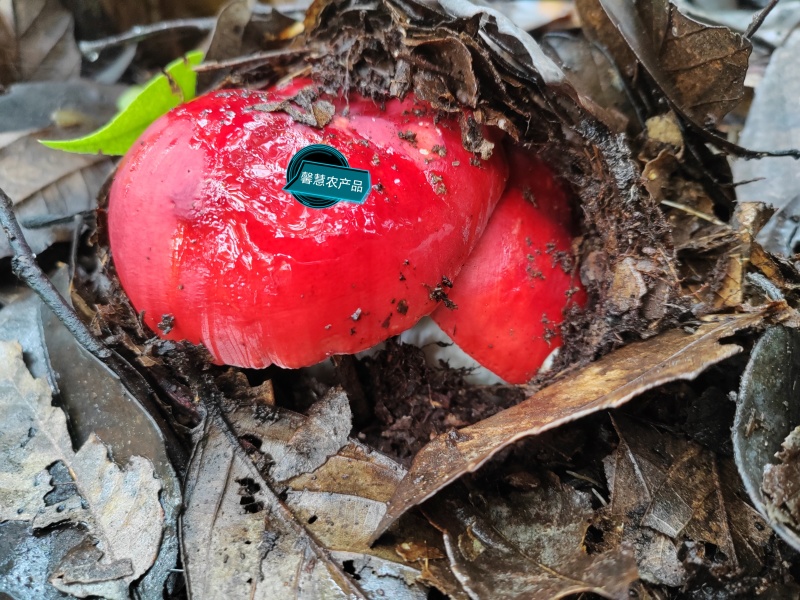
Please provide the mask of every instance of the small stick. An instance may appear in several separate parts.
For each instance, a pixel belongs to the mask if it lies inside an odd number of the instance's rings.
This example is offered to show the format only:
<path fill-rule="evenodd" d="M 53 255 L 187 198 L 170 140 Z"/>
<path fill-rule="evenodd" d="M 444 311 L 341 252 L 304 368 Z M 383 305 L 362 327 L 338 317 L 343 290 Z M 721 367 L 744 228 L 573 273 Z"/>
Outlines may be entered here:
<path fill-rule="evenodd" d="M 766 18 L 776 5 L 779 0 L 771 0 L 764 8 L 755 15 L 751 23 L 744 33 L 744 37 L 750 39 L 761 26 Z"/>
<path fill-rule="evenodd" d="M 763 275 L 759 273 L 748 273 L 746 276 L 747 281 L 757 287 L 770 301 L 776 301 L 785 300 L 784 296 L 780 289 Z"/>
<path fill-rule="evenodd" d="M 0 225 L 6 234 L 13 253 L 11 265 L 15 275 L 32 289 L 51 310 L 83 347 L 102 362 L 106 362 L 112 356 L 112 352 L 97 340 L 36 263 L 35 256 L 26 240 L 14 213 L 12 201 L 4 191 L 0 188 Z"/>
<path fill-rule="evenodd" d="M 120 34 L 96 40 L 86 41 L 80 41 L 78 45 L 80 51 L 88 60 L 93 61 L 97 59 L 100 52 L 109 48 L 129 43 L 138 42 L 157 34 L 180 29 L 192 29 L 200 31 L 210 31 L 215 27 L 216 17 L 194 18 L 163 21 L 148 25 L 138 25 Z"/>
<path fill-rule="evenodd" d="M 202 17 L 200 18 L 187 18 L 162 21 L 151 24 L 135 26 L 123 33 L 95 40 L 85 40 L 78 43 L 79 50 L 84 57 L 93 62 L 99 57 L 100 52 L 112 47 L 133 43 L 137 43 L 155 35 L 179 29 L 192 29 L 203 32 L 211 32 L 217 24 L 217 17 Z M 305 12 L 310 4 L 310 2 L 301 1 L 281 6 L 266 6 L 256 3 L 253 8 L 253 14 L 265 16 L 278 11 L 282 14 L 297 12 Z"/>
<path fill-rule="evenodd" d="M 730 227 L 726 223 L 715 217 L 694 209 L 693 208 L 683 204 L 667 200 L 661 200 L 661 204 L 680 210 L 716 225 L 726 227 Z"/>

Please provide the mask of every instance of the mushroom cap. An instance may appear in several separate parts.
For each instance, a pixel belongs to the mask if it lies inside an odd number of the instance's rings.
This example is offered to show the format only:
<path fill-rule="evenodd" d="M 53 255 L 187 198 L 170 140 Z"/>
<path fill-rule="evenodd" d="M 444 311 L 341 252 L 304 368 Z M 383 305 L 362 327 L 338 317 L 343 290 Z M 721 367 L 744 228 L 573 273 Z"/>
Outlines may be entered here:
<path fill-rule="evenodd" d="M 463 148 L 457 118 L 438 118 L 429 107 L 410 96 L 380 105 L 361 98 L 333 99 L 337 112 L 323 129 L 298 123 L 284 111 L 269 111 L 264 107 L 293 96 L 301 84 L 289 88 L 264 92 L 232 90 L 213 92 L 175 109 L 152 124 L 122 160 L 111 188 L 107 214 L 111 252 L 122 286 L 148 326 L 164 338 L 204 344 L 219 363 L 258 368 L 272 364 L 294 368 L 314 364 L 333 354 L 358 352 L 407 329 L 436 308 L 432 293 L 444 278 L 454 278 L 480 236 L 507 180 L 507 167 L 502 149 L 498 145 L 490 159 L 474 165 L 473 155 Z M 325 209 L 307 208 L 285 191 L 287 165 L 296 152 L 310 144 L 327 144 L 343 152 L 352 168 L 370 170 L 373 187 L 363 204 L 341 202 Z"/>

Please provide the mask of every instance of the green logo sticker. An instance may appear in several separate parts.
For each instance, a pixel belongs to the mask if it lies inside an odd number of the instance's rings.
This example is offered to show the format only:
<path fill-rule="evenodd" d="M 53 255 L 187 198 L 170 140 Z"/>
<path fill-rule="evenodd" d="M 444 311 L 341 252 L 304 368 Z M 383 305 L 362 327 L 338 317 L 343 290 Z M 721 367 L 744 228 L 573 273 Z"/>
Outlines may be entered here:
<path fill-rule="evenodd" d="M 293 195 L 297 201 L 307 207 L 320 209 L 332 206 L 339 202 L 363 203 L 369 194 L 371 187 L 370 173 L 366 170 L 350 168 L 347 160 L 341 152 L 327 145 L 315 144 L 299 150 L 291 160 L 287 169 L 287 185 L 282 189 Z"/>

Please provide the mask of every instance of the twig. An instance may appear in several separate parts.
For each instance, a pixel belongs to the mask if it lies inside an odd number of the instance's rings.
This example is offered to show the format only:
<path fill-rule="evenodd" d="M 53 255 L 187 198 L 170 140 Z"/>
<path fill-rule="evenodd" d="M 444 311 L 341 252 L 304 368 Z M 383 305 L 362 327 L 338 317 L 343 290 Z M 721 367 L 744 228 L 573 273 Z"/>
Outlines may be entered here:
<path fill-rule="evenodd" d="M 593 487 L 592 490 L 593 493 L 598 499 L 601 503 L 603 507 L 607 507 L 608 503 L 603 497 L 597 490 L 597 489 Z"/>
<path fill-rule="evenodd" d="M 681 210 L 687 213 L 712 223 L 719 226 L 730 227 L 726 223 L 715 217 L 702 212 L 683 204 L 667 200 L 661 200 L 660 204 Z"/>
<path fill-rule="evenodd" d="M 99 53 L 109 48 L 130 43 L 138 42 L 157 34 L 180 29 L 192 29 L 200 31 L 210 31 L 215 27 L 216 17 L 192 18 L 163 21 L 148 25 L 135 26 L 123 33 L 96 40 L 86 41 L 80 41 L 78 45 L 80 51 L 88 60 L 93 61 L 99 57 Z"/>
<path fill-rule="evenodd" d="M 569 475 L 577 479 L 585 481 L 592 484 L 594 486 L 599 487 L 603 487 L 600 483 L 594 479 L 571 470 L 564 471 Z"/>
<path fill-rule="evenodd" d="M 750 39 L 761 26 L 766 18 L 777 4 L 779 0 L 770 0 L 770 2 L 760 11 L 755 15 L 751 23 L 744 33 L 744 37 Z"/>
<path fill-rule="evenodd" d="M 25 229 L 41 229 L 60 224 L 73 223 L 78 222 L 75 220 L 89 217 L 94 214 L 94 209 L 87 210 L 81 211 L 66 215 L 54 215 L 36 216 L 19 220 L 20 225 Z"/>
<path fill-rule="evenodd" d="M 246 56 L 220 61 L 213 61 L 205 62 L 193 68 L 195 72 L 199 73 L 239 67 L 245 67 L 251 64 L 257 65 L 266 59 L 284 56 L 301 55 L 308 52 L 304 49 L 281 49 L 254 53 Z"/>
<path fill-rule="evenodd" d="M 135 26 L 123 33 L 95 40 L 85 40 L 78 43 L 80 52 L 90 61 L 96 61 L 101 52 L 109 48 L 132 43 L 136 43 L 158 34 L 180 29 L 191 29 L 206 32 L 212 31 L 217 24 L 217 17 L 206 17 L 204 18 L 191 18 L 168 20 L 146 25 Z M 282 14 L 297 12 L 305 12 L 310 3 L 303 1 L 283 6 L 266 6 L 256 3 L 253 8 L 253 15 L 267 15 L 278 11 Z"/>
<path fill-rule="evenodd" d="M 73 281 L 77 268 L 78 252 L 79 252 L 81 236 L 84 224 L 84 217 L 80 214 L 75 217 L 73 233 L 71 242 L 69 260 L 69 268 L 68 272 L 69 276 L 69 281 Z"/>
<path fill-rule="evenodd" d="M 785 300 L 784 296 L 780 289 L 763 275 L 759 273 L 748 273 L 745 278 L 752 284 L 761 290 L 761 291 L 769 300 L 776 301 Z"/>
<path fill-rule="evenodd" d="M 11 265 L 14 274 L 31 288 L 52 311 L 82 346 L 101 361 L 106 362 L 112 355 L 111 351 L 97 340 L 36 263 L 35 256 L 24 237 L 13 210 L 13 203 L 4 191 L 0 188 L 0 225 L 6 234 L 13 254 Z"/>

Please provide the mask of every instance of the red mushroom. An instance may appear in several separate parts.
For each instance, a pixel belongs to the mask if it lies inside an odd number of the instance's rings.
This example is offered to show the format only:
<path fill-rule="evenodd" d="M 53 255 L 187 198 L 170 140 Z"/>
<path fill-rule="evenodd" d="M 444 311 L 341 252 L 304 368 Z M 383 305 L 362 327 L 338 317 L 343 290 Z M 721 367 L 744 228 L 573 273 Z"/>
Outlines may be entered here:
<path fill-rule="evenodd" d="M 439 307 L 431 317 L 459 347 L 479 363 L 509 383 L 525 383 L 535 375 L 548 355 L 561 344 L 560 331 L 564 309 L 571 304 L 583 305 L 585 295 L 571 269 L 573 229 L 568 197 L 549 169 L 538 159 L 518 149 L 507 153 L 510 167 L 509 184 L 490 220 L 485 232 L 456 279 L 449 297 L 458 308 Z"/>
<path fill-rule="evenodd" d="M 435 119 L 434 111 L 412 98 L 387 101 L 384 108 L 358 97 L 336 102 L 337 112 L 322 130 L 298 123 L 285 112 L 264 110 L 263 105 L 292 97 L 302 84 L 269 92 L 227 90 L 208 94 L 176 109 L 154 122 L 123 159 L 109 194 L 108 225 L 112 255 L 122 285 L 146 323 L 163 337 L 204 344 L 219 363 L 258 368 L 273 364 L 294 368 L 314 364 L 333 354 L 358 352 L 410 327 L 435 308 L 443 285 L 455 276 L 480 235 L 505 185 L 508 170 L 500 146 L 487 161 L 478 161 L 463 148 L 458 120 L 448 117 Z M 327 209 L 306 208 L 283 190 L 288 162 L 299 149 L 322 142 L 344 153 L 352 168 L 370 170 L 374 187 L 363 204 L 341 202 Z"/>

